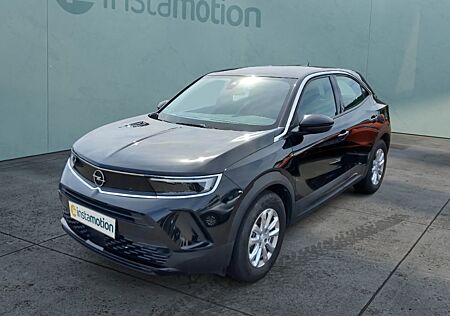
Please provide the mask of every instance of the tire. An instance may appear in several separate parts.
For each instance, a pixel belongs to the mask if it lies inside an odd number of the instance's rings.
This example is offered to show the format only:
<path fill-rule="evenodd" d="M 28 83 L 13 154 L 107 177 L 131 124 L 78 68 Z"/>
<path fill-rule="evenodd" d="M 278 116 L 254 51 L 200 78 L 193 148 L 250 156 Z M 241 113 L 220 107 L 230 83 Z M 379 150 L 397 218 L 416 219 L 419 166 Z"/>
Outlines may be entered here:
<path fill-rule="evenodd" d="M 362 180 L 356 184 L 354 186 L 355 191 L 360 193 L 367 194 L 371 194 L 377 191 L 381 185 L 384 178 L 386 168 L 387 160 L 387 147 L 384 141 L 380 140 L 380 141 L 376 143 L 370 155 L 369 154 L 369 159 L 366 176 Z M 379 159 L 381 151 L 383 158 L 383 164 L 381 168 L 379 162 L 378 168 L 374 168 L 375 160 Z M 375 182 L 374 173 L 377 171 L 378 175 Z M 381 176 L 379 173 L 381 170 Z"/>
<path fill-rule="evenodd" d="M 284 236 L 286 224 L 286 215 L 283 202 L 278 195 L 270 191 L 264 191 L 254 202 L 243 219 L 239 232 L 236 239 L 230 264 L 228 268 L 228 275 L 235 280 L 243 282 L 254 282 L 264 277 L 272 267 L 279 254 Z M 266 227 L 262 221 L 267 222 L 267 218 L 273 215 L 269 221 L 268 228 L 275 226 L 267 231 L 274 234 L 270 237 L 266 230 L 259 237 L 254 228 L 255 223 L 260 227 Z M 249 245 L 251 235 L 254 241 Z M 253 253 L 253 260 L 250 259 L 250 253 Z M 276 217 L 278 220 L 278 224 L 274 224 Z M 278 227 L 278 236 L 274 233 Z M 266 252 L 266 257 L 263 256 L 265 248 Z M 258 257 L 258 249 L 262 249 L 261 250 Z M 257 258 L 260 258 L 259 262 Z"/>

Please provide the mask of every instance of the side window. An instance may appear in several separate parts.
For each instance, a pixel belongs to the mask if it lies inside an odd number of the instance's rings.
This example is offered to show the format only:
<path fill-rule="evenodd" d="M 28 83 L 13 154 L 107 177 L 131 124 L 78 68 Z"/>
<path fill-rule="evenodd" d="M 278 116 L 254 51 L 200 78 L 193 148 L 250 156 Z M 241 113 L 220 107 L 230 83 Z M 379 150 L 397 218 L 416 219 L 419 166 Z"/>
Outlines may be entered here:
<path fill-rule="evenodd" d="M 305 87 L 302 93 L 297 112 L 299 121 L 303 119 L 304 115 L 311 114 L 321 114 L 326 115 L 333 118 L 336 114 L 336 105 L 333 91 L 331 83 L 329 77 L 324 77 L 322 78 L 314 79 L 308 82 Z"/>
<path fill-rule="evenodd" d="M 360 86 L 360 84 L 354 80 L 348 77 L 344 76 L 336 76 L 336 80 L 340 91 L 343 103 L 344 111 L 350 109 L 358 105 L 366 98 L 368 94 L 366 90 Z"/>

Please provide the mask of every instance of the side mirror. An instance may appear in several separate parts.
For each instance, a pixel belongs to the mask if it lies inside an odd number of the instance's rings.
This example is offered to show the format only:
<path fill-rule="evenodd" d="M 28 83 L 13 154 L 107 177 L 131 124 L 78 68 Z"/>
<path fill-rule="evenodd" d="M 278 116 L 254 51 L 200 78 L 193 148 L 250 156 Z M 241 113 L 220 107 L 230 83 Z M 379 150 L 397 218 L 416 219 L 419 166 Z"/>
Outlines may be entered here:
<path fill-rule="evenodd" d="M 333 119 L 325 115 L 319 114 L 311 114 L 309 115 L 305 115 L 303 119 L 299 125 L 299 131 L 303 134 L 315 134 L 325 132 L 330 130 L 334 123 Z"/>
<path fill-rule="evenodd" d="M 169 100 L 165 100 L 160 102 L 159 102 L 157 106 L 157 110 L 158 110 L 168 103 Z"/>

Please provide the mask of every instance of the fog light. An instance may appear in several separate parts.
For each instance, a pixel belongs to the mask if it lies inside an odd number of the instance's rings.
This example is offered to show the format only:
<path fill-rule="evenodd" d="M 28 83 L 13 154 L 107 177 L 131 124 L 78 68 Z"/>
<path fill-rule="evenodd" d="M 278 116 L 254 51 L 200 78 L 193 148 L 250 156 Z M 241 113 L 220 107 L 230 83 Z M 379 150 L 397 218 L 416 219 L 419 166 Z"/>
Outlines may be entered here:
<path fill-rule="evenodd" d="M 215 226 L 217 224 L 217 220 L 216 216 L 212 215 L 208 215 L 207 217 L 206 215 L 205 221 L 206 225 L 210 227 L 213 226 Z"/>

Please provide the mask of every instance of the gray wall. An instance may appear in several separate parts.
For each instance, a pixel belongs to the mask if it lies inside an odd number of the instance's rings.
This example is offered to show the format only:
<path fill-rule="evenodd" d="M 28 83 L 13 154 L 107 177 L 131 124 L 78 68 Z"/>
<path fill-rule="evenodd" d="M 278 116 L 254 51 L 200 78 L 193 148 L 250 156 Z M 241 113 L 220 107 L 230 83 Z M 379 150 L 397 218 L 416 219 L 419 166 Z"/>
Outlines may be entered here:
<path fill-rule="evenodd" d="M 66 149 L 82 134 L 102 124 L 153 110 L 157 102 L 172 95 L 199 75 L 217 69 L 248 65 L 281 64 L 313 64 L 353 68 L 365 74 L 379 96 L 390 104 L 394 131 L 450 137 L 450 125 L 446 122 L 450 117 L 450 2 L 446 0 L 284 0 L 150 0 L 150 14 L 147 0 L 96 0 L 78 2 L 74 0 L 1 0 L 0 6 L 0 160 Z M 207 17 L 205 6 L 218 5 L 214 18 L 210 15 L 205 23 L 198 20 Z M 199 10 L 191 21 L 190 6 L 193 2 Z M 167 10 L 167 1 L 173 6 L 169 17 L 163 17 Z M 220 22 L 222 5 L 226 8 L 224 23 Z M 245 26 L 245 10 L 252 7 L 248 21 Z M 183 2 L 187 6 L 185 20 L 182 15 Z M 226 18 L 227 9 L 231 10 L 231 21 Z M 173 11 L 174 3 L 178 9 L 176 18 Z M 239 11 L 244 15 L 239 22 Z"/>

